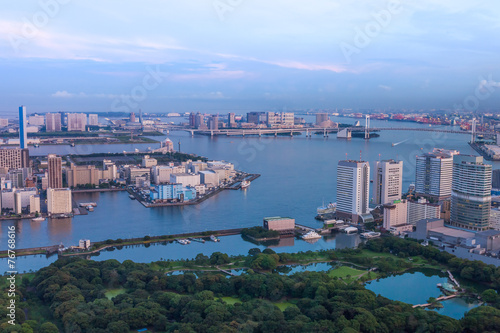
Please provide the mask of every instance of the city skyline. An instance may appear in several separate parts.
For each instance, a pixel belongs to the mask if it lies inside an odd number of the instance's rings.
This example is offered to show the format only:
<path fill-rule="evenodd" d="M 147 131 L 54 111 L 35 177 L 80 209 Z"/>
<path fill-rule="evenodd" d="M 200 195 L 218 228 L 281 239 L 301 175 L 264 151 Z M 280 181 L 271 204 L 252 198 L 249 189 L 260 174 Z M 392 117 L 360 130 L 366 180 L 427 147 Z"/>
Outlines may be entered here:
<path fill-rule="evenodd" d="M 5 95 L 0 111 L 5 113 L 21 104 L 30 105 L 30 112 L 135 111 L 140 107 L 151 112 L 182 112 L 195 110 L 335 108 L 456 108 L 461 106 L 481 110 L 496 108 L 499 101 L 500 72 L 496 59 L 500 26 L 496 20 L 500 9 L 491 2 L 475 4 L 464 1 L 421 1 L 417 4 L 394 1 L 365 1 L 353 3 L 319 0 L 305 8 L 299 1 L 265 3 L 261 1 L 227 3 L 223 1 L 203 2 L 198 5 L 149 1 L 156 10 L 110 1 L 104 4 L 93 1 L 78 3 L 53 0 L 56 5 L 48 8 L 30 0 L 21 4 L 8 3 L 0 15 L 0 48 L 3 60 L 0 69 L 7 79 L 1 86 Z M 123 98 L 135 94 L 137 98 L 131 101 Z"/>

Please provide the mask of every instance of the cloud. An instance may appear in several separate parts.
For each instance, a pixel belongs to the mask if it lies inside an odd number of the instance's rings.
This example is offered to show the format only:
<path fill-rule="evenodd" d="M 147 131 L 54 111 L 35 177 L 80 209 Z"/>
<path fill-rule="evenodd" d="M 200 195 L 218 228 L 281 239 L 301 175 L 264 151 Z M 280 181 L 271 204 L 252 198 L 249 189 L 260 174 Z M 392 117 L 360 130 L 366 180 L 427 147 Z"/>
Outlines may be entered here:
<path fill-rule="evenodd" d="M 379 85 L 378 87 L 383 90 L 387 91 L 391 91 L 392 89 L 392 87 L 385 85 Z"/>
<path fill-rule="evenodd" d="M 77 93 L 71 93 L 65 90 L 61 91 L 58 91 L 52 94 L 51 97 L 58 98 L 89 98 L 87 97 L 96 98 L 115 98 L 120 97 L 119 95 L 111 94 L 87 94 L 83 92 Z"/>

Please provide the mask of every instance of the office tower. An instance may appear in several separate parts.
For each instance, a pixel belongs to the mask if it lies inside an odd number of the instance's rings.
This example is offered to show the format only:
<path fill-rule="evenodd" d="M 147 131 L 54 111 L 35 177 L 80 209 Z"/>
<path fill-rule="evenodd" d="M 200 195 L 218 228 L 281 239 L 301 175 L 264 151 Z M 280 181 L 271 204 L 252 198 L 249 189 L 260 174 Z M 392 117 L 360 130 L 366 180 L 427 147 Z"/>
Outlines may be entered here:
<path fill-rule="evenodd" d="M 402 173 L 403 161 L 385 160 L 376 162 L 375 169 L 375 182 L 374 197 L 375 204 L 382 204 L 391 203 L 396 200 L 401 199 L 402 187 Z"/>
<path fill-rule="evenodd" d="M 26 149 L 28 143 L 27 139 L 26 124 L 27 126 L 26 117 L 26 107 L 24 106 L 20 106 L 19 109 L 19 128 L 20 144 L 20 148 L 22 149 Z"/>
<path fill-rule="evenodd" d="M 339 161 L 337 169 L 337 216 L 340 218 L 346 218 L 355 222 L 359 222 L 359 216 L 368 213 L 369 197 L 369 188 L 370 168 L 368 162 L 360 161 L 347 160 L 345 161 Z"/>
<path fill-rule="evenodd" d="M 434 149 L 432 153 L 427 153 L 416 158 L 416 171 L 415 190 L 417 196 L 421 196 L 435 200 L 441 200 L 449 198 L 451 195 L 453 160 L 454 155 L 459 153 L 456 151 L 438 149 Z"/>
<path fill-rule="evenodd" d="M 15 149 L 8 149 L 0 148 L 0 167 L 2 168 L 13 169 L 26 168 L 30 167 L 29 149 L 13 148 Z"/>
<path fill-rule="evenodd" d="M 212 130 L 218 130 L 218 115 L 213 115 L 210 117 L 209 124 L 209 129 Z"/>
<path fill-rule="evenodd" d="M 329 117 L 327 113 L 317 113 L 316 116 L 316 125 L 321 126 L 321 124 L 329 120 Z"/>
<path fill-rule="evenodd" d="M 46 132 L 57 132 L 62 130 L 61 114 L 59 113 L 47 113 L 46 116 Z"/>
<path fill-rule="evenodd" d="M 247 123 L 261 124 L 267 122 L 267 114 L 264 112 L 250 112 L 248 113 L 247 114 Z"/>
<path fill-rule="evenodd" d="M 453 175 L 451 205 L 451 225 L 467 229 L 478 231 L 488 230 L 489 224 L 491 202 L 491 192 L 492 166 L 488 164 L 484 164 L 482 156 L 462 155 L 455 155 L 453 159 Z"/>
<path fill-rule="evenodd" d="M 87 115 L 85 114 L 69 113 L 67 117 L 68 131 L 85 131 L 85 130 L 87 123 Z"/>
<path fill-rule="evenodd" d="M 70 189 L 66 188 L 59 189 L 47 188 L 47 210 L 49 215 L 56 214 L 67 214 L 72 213 L 72 193 Z"/>
<path fill-rule="evenodd" d="M 56 189 L 61 188 L 63 187 L 62 180 L 62 158 L 57 156 L 53 154 L 49 154 L 48 157 L 48 187 Z"/>
<path fill-rule="evenodd" d="M 130 113 L 129 121 L 133 123 L 137 121 L 136 120 L 135 113 L 133 112 Z"/>
<path fill-rule="evenodd" d="M 98 114 L 89 114 L 88 117 L 88 125 L 93 126 L 98 126 L 99 122 L 98 124 Z"/>
<path fill-rule="evenodd" d="M 196 114 L 193 112 L 192 111 L 189 115 L 189 127 L 191 128 L 195 128 L 196 122 Z"/>
<path fill-rule="evenodd" d="M 228 127 L 233 128 L 237 126 L 235 120 L 235 114 L 233 113 L 228 113 Z"/>

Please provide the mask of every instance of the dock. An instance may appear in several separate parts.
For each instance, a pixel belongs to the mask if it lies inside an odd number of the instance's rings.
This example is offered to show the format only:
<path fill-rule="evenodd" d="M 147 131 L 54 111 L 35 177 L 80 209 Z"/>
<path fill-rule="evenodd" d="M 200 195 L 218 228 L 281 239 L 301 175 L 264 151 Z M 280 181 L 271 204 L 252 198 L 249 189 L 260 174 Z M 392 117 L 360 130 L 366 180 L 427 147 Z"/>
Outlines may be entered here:
<path fill-rule="evenodd" d="M 457 297 L 459 296 L 457 294 L 453 294 L 455 295 L 444 296 L 436 298 L 436 301 L 442 301 Z M 423 307 L 427 307 L 433 305 L 429 303 L 425 304 L 421 304 L 411 306 L 414 308 Z"/>

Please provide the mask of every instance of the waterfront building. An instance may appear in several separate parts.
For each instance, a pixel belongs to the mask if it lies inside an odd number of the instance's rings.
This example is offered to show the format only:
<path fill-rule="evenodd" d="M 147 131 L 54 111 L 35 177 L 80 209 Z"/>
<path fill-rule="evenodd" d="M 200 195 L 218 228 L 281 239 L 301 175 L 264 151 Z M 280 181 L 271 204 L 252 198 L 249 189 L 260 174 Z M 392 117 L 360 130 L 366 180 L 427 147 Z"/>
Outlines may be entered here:
<path fill-rule="evenodd" d="M 316 116 L 316 124 L 317 126 L 321 126 L 321 124 L 327 122 L 329 119 L 328 113 L 317 113 Z"/>
<path fill-rule="evenodd" d="M 233 128 L 237 127 L 237 125 L 235 119 L 235 113 L 228 113 L 228 126 L 229 128 Z"/>
<path fill-rule="evenodd" d="M 68 214 L 72 213 L 72 191 L 68 188 L 61 188 L 57 189 L 49 188 L 47 190 L 47 208 L 49 215 L 56 214 Z"/>
<path fill-rule="evenodd" d="M 392 203 L 388 203 L 384 204 L 383 209 L 384 207 L 383 216 L 383 228 L 389 231 L 391 227 L 402 225 L 406 225 L 408 220 L 407 201 L 405 200 L 396 200 Z"/>
<path fill-rule="evenodd" d="M 491 203 L 492 165 L 483 163 L 483 156 L 461 155 L 455 155 L 453 161 L 453 176 L 451 206 L 451 216 L 450 221 L 451 225 L 476 231 L 483 231 L 489 229 L 489 223 Z"/>
<path fill-rule="evenodd" d="M 110 160 L 103 159 L 103 168 L 102 175 L 99 180 L 115 180 L 117 177 L 117 168 L 115 164 Z"/>
<path fill-rule="evenodd" d="M 436 204 L 430 203 L 424 198 L 419 198 L 418 201 L 409 201 L 407 205 L 408 205 L 407 212 L 408 212 L 407 219 L 407 223 L 412 225 L 416 225 L 419 220 L 426 219 L 438 219 L 440 216 L 440 205 Z"/>
<path fill-rule="evenodd" d="M 138 188 L 148 188 L 152 185 L 151 184 L 149 177 L 141 176 L 140 177 L 136 177 L 135 182 L 135 187 Z"/>
<path fill-rule="evenodd" d="M 66 176 L 69 187 L 75 187 L 88 184 L 93 185 L 99 185 L 99 181 L 102 177 L 101 176 L 102 172 L 100 170 L 96 169 L 94 165 L 77 166 L 72 163 L 70 168 L 66 170 Z"/>
<path fill-rule="evenodd" d="M 67 118 L 67 123 L 68 131 L 84 131 L 86 130 L 87 120 L 87 115 L 82 113 L 68 113 Z"/>
<path fill-rule="evenodd" d="M 375 195 L 374 202 L 376 204 L 384 204 L 393 202 L 397 200 L 401 199 L 403 172 L 403 161 L 396 161 L 391 159 L 391 160 L 378 161 L 375 165 L 375 187 L 374 191 Z"/>
<path fill-rule="evenodd" d="M 453 156 L 460 152 L 453 150 L 447 150 L 435 148 L 432 153 L 427 153 L 416 158 L 416 172 L 415 187 L 416 195 L 428 198 L 437 201 L 450 198 L 451 194 L 453 167 Z"/>
<path fill-rule="evenodd" d="M 170 176 L 170 183 L 176 183 L 181 184 L 184 186 L 195 186 L 200 184 L 200 175 L 198 174 L 178 173 L 172 173 Z"/>
<path fill-rule="evenodd" d="M 267 217 L 263 219 L 263 228 L 267 230 L 271 230 L 278 231 L 281 233 L 285 233 L 294 232 L 295 228 L 295 219 L 287 217 Z"/>
<path fill-rule="evenodd" d="M 199 171 L 200 179 L 201 183 L 204 184 L 209 187 L 214 187 L 219 186 L 219 177 L 218 173 L 213 170 L 205 170 L 203 171 Z"/>
<path fill-rule="evenodd" d="M 196 198 L 196 189 L 193 187 L 185 187 L 181 184 L 159 184 L 161 185 L 156 185 L 154 189 L 150 191 L 150 199 L 154 201 L 157 200 L 172 200 L 187 201 L 192 200 Z"/>
<path fill-rule="evenodd" d="M 62 175 L 62 158 L 57 156 L 53 154 L 49 154 L 48 157 L 48 187 L 56 189 L 57 188 L 62 188 L 63 186 Z"/>
<path fill-rule="evenodd" d="M 38 195 L 31 195 L 29 201 L 30 199 L 30 205 L 29 203 L 30 209 L 30 214 L 40 213 L 41 212 L 40 201 L 40 196 Z"/>
<path fill-rule="evenodd" d="M 196 116 L 194 112 L 191 112 L 189 115 L 189 127 L 191 128 L 195 128 L 196 120 Z"/>
<path fill-rule="evenodd" d="M 207 163 L 199 161 L 190 161 L 187 166 L 188 171 L 194 173 L 198 173 L 207 169 Z"/>
<path fill-rule="evenodd" d="M 86 249 L 90 248 L 91 244 L 90 240 L 88 239 L 83 239 L 79 240 L 79 248 Z"/>
<path fill-rule="evenodd" d="M 39 194 L 36 188 L 23 188 L 21 189 L 17 188 L 13 188 L 9 190 L 5 190 L 1 191 L 1 209 L 3 210 L 8 209 L 6 210 L 20 211 L 24 208 L 28 207 L 30 204 L 30 196 Z M 16 201 L 17 203 L 17 209 L 16 206 Z"/>
<path fill-rule="evenodd" d="M 210 130 L 218 130 L 218 115 L 212 115 L 209 120 L 209 126 L 208 126 Z"/>
<path fill-rule="evenodd" d="M 28 124 L 34 126 L 44 126 L 45 124 L 45 117 L 41 115 L 34 115 L 28 117 Z"/>
<path fill-rule="evenodd" d="M 2 168 L 13 169 L 26 168 L 30 166 L 29 151 L 28 149 L 15 148 L 11 149 L 0 148 L 0 167 Z"/>
<path fill-rule="evenodd" d="M 27 126 L 26 115 L 26 107 L 24 106 L 20 106 L 19 109 L 19 128 L 20 148 L 22 149 L 26 149 L 28 144 L 26 126 Z"/>
<path fill-rule="evenodd" d="M 156 159 L 152 158 L 148 155 L 144 155 L 142 159 L 142 167 L 146 168 L 150 168 L 157 165 L 158 163 Z"/>
<path fill-rule="evenodd" d="M 247 113 L 247 123 L 256 124 L 263 124 L 267 122 L 267 114 L 264 112 L 251 112 Z"/>
<path fill-rule="evenodd" d="M 46 116 L 46 132 L 58 132 L 62 130 L 61 114 L 59 113 L 47 113 Z"/>
<path fill-rule="evenodd" d="M 341 218 L 346 218 L 356 223 L 360 221 L 361 216 L 368 213 L 369 203 L 369 186 L 370 170 L 369 163 L 364 161 L 344 160 L 346 161 L 339 161 L 337 169 L 337 216 Z"/>
<path fill-rule="evenodd" d="M 93 126 L 97 126 L 99 125 L 98 118 L 98 114 L 89 114 L 88 117 L 88 125 Z"/>
<path fill-rule="evenodd" d="M 9 124 L 8 119 L 2 118 L 0 118 L 0 128 L 7 127 L 8 127 Z"/>
<path fill-rule="evenodd" d="M 204 115 L 199 112 L 195 115 L 195 128 L 198 129 L 206 128 L 205 123 Z"/>
<path fill-rule="evenodd" d="M 294 113 L 288 112 L 274 113 L 276 112 L 268 112 L 267 115 L 267 126 L 273 128 L 278 127 L 285 128 L 289 128 L 294 126 Z"/>

